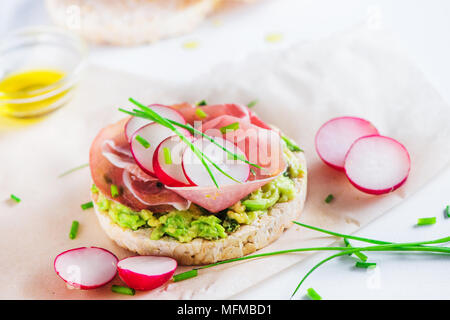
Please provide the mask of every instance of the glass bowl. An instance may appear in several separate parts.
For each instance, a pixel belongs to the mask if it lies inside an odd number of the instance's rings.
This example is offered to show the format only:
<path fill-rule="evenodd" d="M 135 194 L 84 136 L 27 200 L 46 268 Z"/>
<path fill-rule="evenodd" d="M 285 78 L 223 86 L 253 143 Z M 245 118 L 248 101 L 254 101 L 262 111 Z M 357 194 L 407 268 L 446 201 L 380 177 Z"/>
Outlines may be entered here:
<path fill-rule="evenodd" d="M 66 31 L 53 27 L 33 27 L 18 30 L 6 36 L 0 43 L 0 115 L 19 118 L 37 117 L 48 113 L 62 106 L 71 98 L 74 88 L 78 82 L 85 64 L 87 50 L 87 46 L 81 38 Z"/>

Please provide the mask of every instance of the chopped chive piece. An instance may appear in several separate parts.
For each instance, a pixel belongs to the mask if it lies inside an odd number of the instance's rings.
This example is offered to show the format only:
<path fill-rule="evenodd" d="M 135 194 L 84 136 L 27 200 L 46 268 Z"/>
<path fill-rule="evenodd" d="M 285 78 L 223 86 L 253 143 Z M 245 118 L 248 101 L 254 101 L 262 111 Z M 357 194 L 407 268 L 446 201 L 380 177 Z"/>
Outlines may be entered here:
<path fill-rule="evenodd" d="M 207 115 L 205 111 L 199 108 L 197 108 L 195 112 L 196 115 L 201 119 L 203 119 L 207 117 Z"/>
<path fill-rule="evenodd" d="M 349 254 L 350 257 L 353 254 L 359 258 L 360 260 L 364 262 L 367 261 L 368 257 L 364 254 L 361 252 L 357 252 L 359 251 Z M 353 248 L 348 240 L 349 239 L 344 238 L 344 243 L 345 243 L 347 248 Z"/>
<path fill-rule="evenodd" d="M 62 177 L 71 173 L 78 170 L 89 166 L 89 163 L 84 163 L 86 164 L 83 164 L 74 168 L 70 169 L 69 170 L 64 172 L 58 176 L 58 178 Z"/>
<path fill-rule="evenodd" d="M 254 100 L 248 103 L 247 106 L 249 108 L 251 108 L 255 106 L 258 102 L 257 98 L 256 100 Z"/>
<path fill-rule="evenodd" d="M 192 269 L 192 270 L 178 274 L 173 276 L 173 281 L 176 282 L 184 280 L 195 277 L 198 275 L 198 270 L 196 269 Z"/>
<path fill-rule="evenodd" d="M 18 203 L 22 202 L 20 201 L 22 200 L 13 194 L 11 194 L 10 197 L 11 199 Z"/>
<path fill-rule="evenodd" d="M 78 221 L 74 220 L 72 223 L 69 235 L 70 240 L 71 239 L 75 239 L 78 231 L 79 223 Z"/>
<path fill-rule="evenodd" d="M 255 176 L 256 176 L 256 171 L 252 168 L 250 168 L 251 173 Z"/>
<path fill-rule="evenodd" d="M 368 258 L 366 255 L 361 252 L 354 252 L 355 256 L 357 256 L 362 262 L 366 262 Z"/>
<path fill-rule="evenodd" d="M 235 123 L 230 124 L 226 126 L 220 128 L 220 132 L 223 134 L 225 134 L 228 130 L 233 131 L 239 129 L 239 122 L 235 122 Z"/>
<path fill-rule="evenodd" d="M 111 195 L 114 199 L 114 197 L 118 197 L 119 196 L 119 192 L 117 186 L 113 184 L 111 186 Z"/>
<path fill-rule="evenodd" d="M 331 194 L 330 194 L 325 198 L 324 202 L 325 200 L 325 203 L 330 203 L 334 198 L 335 197 Z"/>
<path fill-rule="evenodd" d="M 86 210 L 93 207 L 93 202 L 91 201 L 83 204 L 81 204 L 81 208 L 84 210 Z"/>
<path fill-rule="evenodd" d="M 282 139 L 286 144 L 286 145 L 290 151 L 297 152 L 303 152 L 303 151 L 296 143 L 286 136 L 282 135 L 281 137 Z"/>
<path fill-rule="evenodd" d="M 307 288 L 307 295 L 310 299 L 315 300 L 322 300 L 322 298 L 313 288 L 309 288 L 308 290 Z"/>
<path fill-rule="evenodd" d="M 150 147 L 150 143 L 145 139 L 139 135 L 136 135 L 135 140 L 139 142 L 145 149 L 148 149 Z"/>
<path fill-rule="evenodd" d="M 169 149 L 166 147 L 163 148 L 164 160 L 165 158 L 165 163 L 169 165 L 172 164 L 171 153 L 170 154 L 170 149 Z"/>
<path fill-rule="evenodd" d="M 126 295 L 135 295 L 135 290 L 131 288 L 125 286 L 113 285 L 112 284 L 111 291 L 113 292 Z"/>
<path fill-rule="evenodd" d="M 447 205 L 444 211 L 446 215 L 446 217 L 450 218 L 450 205 Z"/>
<path fill-rule="evenodd" d="M 419 226 L 427 225 L 431 225 L 436 223 L 436 217 L 429 217 L 425 218 L 419 218 L 417 224 Z"/>
<path fill-rule="evenodd" d="M 376 267 L 376 263 L 373 263 L 367 262 L 358 261 L 355 263 L 355 267 L 362 268 L 369 268 Z"/>
<path fill-rule="evenodd" d="M 204 100 L 202 100 L 198 102 L 195 104 L 198 106 L 206 106 L 207 104 L 208 103 Z"/>

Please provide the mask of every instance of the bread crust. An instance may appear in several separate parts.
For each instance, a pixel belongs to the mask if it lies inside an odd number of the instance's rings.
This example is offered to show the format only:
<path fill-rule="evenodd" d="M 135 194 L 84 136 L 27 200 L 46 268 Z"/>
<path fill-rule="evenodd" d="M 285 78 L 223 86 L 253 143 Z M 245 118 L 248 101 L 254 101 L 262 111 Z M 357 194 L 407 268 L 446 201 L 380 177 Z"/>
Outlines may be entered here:
<path fill-rule="evenodd" d="M 215 9 L 220 0 L 96 0 L 46 0 L 46 5 L 50 16 L 57 25 L 67 28 L 79 34 L 87 40 L 97 43 L 129 46 L 153 42 L 161 39 L 186 33 L 193 29 L 210 13 Z"/>
<path fill-rule="evenodd" d="M 296 156 L 300 160 L 303 173 L 302 177 L 294 179 L 296 194 L 293 200 L 282 203 L 278 203 L 268 210 L 268 213 L 259 217 L 250 225 L 243 225 L 235 232 L 231 234 L 226 238 L 217 240 L 209 240 L 197 238 L 188 243 L 182 243 L 170 237 L 166 236 L 158 240 L 150 240 L 151 229 L 139 229 L 135 231 L 121 227 L 113 222 L 106 212 L 100 211 L 94 202 L 95 211 L 101 226 L 110 238 L 115 241 L 118 245 L 141 255 L 158 255 L 174 257 L 180 265 L 198 265 L 214 263 L 219 261 L 241 257 L 249 254 L 268 245 L 280 237 L 286 229 L 292 225 L 292 221 L 298 217 L 303 209 L 307 191 L 307 173 L 306 160 L 302 152 L 297 152 Z"/>

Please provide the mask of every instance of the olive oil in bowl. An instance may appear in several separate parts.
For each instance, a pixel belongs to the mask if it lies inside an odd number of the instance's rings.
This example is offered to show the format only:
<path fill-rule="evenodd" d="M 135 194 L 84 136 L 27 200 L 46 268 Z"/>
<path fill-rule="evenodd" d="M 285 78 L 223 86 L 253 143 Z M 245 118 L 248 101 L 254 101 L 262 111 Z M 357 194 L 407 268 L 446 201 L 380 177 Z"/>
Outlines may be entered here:
<path fill-rule="evenodd" d="M 84 67 L 87 48 L 85 44 L 78 36 L 60 29 L 52 27 L 28 27 L 11 33 L 0 41 L 0 113 L 1 119 L 22 118 L 36 118 L 52 111 L 62 106 L 68 101 L 81 77 Z"/>
<path fill-rule="evenodd" d="M 27 117 L 41 115 L 54 109 L 56 104 L 66 95 L 71 88 L 63 88 L 62 81 L 65 75 L 63 71 L 47 69 L 37 69 L 22 72 L 14 73 L 5 77 L 4 79 L 0 80 L 0 112 L 2 115 L 23 117 Z"/>

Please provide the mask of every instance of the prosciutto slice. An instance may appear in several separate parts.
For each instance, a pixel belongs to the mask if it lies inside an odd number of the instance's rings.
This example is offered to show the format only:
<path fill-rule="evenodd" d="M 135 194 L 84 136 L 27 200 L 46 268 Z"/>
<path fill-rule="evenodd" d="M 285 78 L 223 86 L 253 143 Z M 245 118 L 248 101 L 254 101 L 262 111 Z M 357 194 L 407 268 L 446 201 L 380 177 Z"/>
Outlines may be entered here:
<path fill-rule="evenodd" d="M 211 212 L 216 213 L 231 206 L 252 192 L 274 179 L 276 176 L 269 178 L 251 181 L 241 184 L 237 184 L 222 186 L 218 189 L 215 187 L 173 187 L 175 188 L 168 187 L 168 189 L 172 190 L 187 199 L 188 199 Z"/>
<path fill-rule="evenodd" d="M 120 194 L 115 200 L 135 210 L 148 209 L 157 212 L 170 211 L 173 207 L 182 211 L 188 208 L 191 202 L 195 203 L 213 213 L 224 210 L 278 176 L 284 171 L 286 166 L 283 156 L 279 134 L 273 130 L 245 106 L 235 104 L 213 105 L 201 107 L 185 104 L 171 106 L 182 114 L 186 121 L 200 130 L 211 136 L 220 136 L 234 143 L 243 151 L 250 162 L 258 164 L 263 169 L 253 168 L 249 180 L 245 183 L 220 186 L 220 188 L 212 187 L 166 187 L 155 178 L 148 175 L 138 167 L 131 154 L 128 142 L 125 135 L 124 127 L 129 118 L 124 119 L 101 130 L 95 139 L 90 150 L 90 164 L 92 177 L 96 185 L 104 195 L 109 196 L 111 184 L 118 186 Z M 237 122 L 240 128 L 223 134 L 220 129 Z M 196 112 L 196 108 L 201 108 L 207 116 L 201 119 Z"/>
<path fill-rule="evenodd" d="M 196 106 L 189 104 L 182 104 L 171 106 L 178 110 L 183 116 L 187 122 L 193 125 L 197 122 L 205 122 L 223 115 L 230 115 L 240 119 L 245 119 L 250 121 L 250 112 L 248 108 L 244 106 L 236 104 L 211 105 L 203 106 Z M 196 112 L 197 109 L 201 109 L 206 115 L 206 117 L 200 117 Z"/>
<path fill-rule="evenodd" d="M 119 190 L 119 196 L 113 199 L 135 210 L 148 209 L 156 212 L 170 210 L 174 207 L 180 210 L 186 209 L 191 205 L 189 201 L 183 198 L 173 191 L 169 190 L 156 179 L 143 172 L 137 165 L 131 155 L 128 142 L 124 132 L 124 126 L 129 118 L 127 118 L 110 125 L 101 130 L 93 142 L 90 151 L 90 167 L 93 180 L 98 189 L 110 199 L 110 189 L 112 184 L 116 185 Z"/>
<path fill-rule="evenodd" d="M 281 146 L 279 134 L 273 130 L 269 130 L 267 125 L 260 120 L 256 121 L 259 125 L 252 123 L 252 117 L 250 113 L 245 114 L 241 113 L 227 113 L 230 107 L 234 110 L 236 105 L 224 105 L 220 106 L 214 106 L 216 117 L 210 118 L 202 124 L 202 131 L 210 136 L 220 136 L 232 142 L 245 152 L 247 159 L 251 162 L 259 165 L 261 169 L 254 167 L 249 179 L 246 183 L 221 186 L 219 189 L 215 187 L 176 187 L 168 188 L 183 197 L 191 201 L 212 212 L 218 212 L 231 206 L 238 201 L 278 176 L 284 171 L 286 166 Z M 223 134 L 220 129 L 234 123 L 239 123 L 239 128 Z M 179 111 L 183 113 L 184 109 Z"/>

